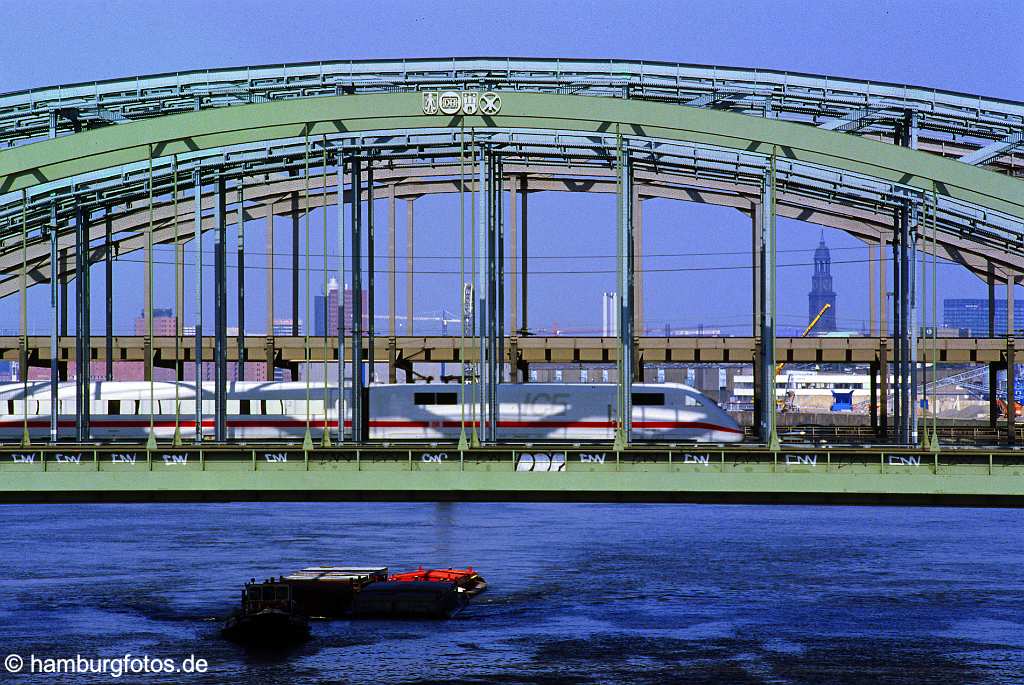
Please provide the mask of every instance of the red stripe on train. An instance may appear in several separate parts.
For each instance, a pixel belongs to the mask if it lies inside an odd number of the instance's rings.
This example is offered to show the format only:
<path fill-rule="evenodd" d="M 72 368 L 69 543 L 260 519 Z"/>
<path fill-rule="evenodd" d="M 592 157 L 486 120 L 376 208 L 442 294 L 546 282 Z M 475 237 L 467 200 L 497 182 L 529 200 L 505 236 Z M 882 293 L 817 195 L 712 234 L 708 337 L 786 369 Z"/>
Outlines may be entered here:
<path fill-rule="evenodd" d="M 530 428 L 534 429 L 583 428 L 614 429 L 617 424 L 613 421 L 503 421 L 498 422 L 498 428 Z M 705 422 L 660 421 L 633 421 L 633 428 L 658 429 L 687 429 L 710 430 L 739 434 L 744 431 Z M 369 428 L 459 428 L 464 424 L 459 421 L 444 420 L 436 422 L 396 419 L 369 420 Z M 307 421 L 300 419 L 227 419 L 227 426 L 234 428 L 305 428 Z M 149 419 L 94 419 L 90 421 L 92 428 L 150 428 Z M 183 429 L 195 429 L 195 422 L 189 420 L 175 421 L 162 419 L 152 422 L 153 428 L 173 428 L 177 425 Z M 23 425 L 23 419 L 0 418 L 0 428 L 15 428 Z M 29 428 L 47 428 L 51 425 L 48 420 L 28 419 Z M 58 422 L 58 427 L 64 429 L 76 427 L 74 421 L 63 420 Z M 325 421 L 312 419 L 309 423 L 310 428 L 324 428 Z M 205 428 L 214 428 L 214 419 L 204 419 L 201 424 Z M 337 429 L 337 420 L 326 421 L 327 427 Z M 479 425 L 477 421 L 466 421 L 464 425 L 469 428 Z M 351 427 L 351 421 L 345 420 L 346 427 Z"/>

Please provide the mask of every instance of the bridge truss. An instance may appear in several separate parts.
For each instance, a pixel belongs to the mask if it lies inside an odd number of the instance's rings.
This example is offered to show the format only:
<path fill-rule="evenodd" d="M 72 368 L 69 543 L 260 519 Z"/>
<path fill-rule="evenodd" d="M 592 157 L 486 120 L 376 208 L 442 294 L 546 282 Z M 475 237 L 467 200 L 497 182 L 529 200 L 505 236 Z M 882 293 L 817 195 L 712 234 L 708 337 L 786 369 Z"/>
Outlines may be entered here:
<path fill-rule="evenodd" d="M 881 434 L 903 444 L 916 443 L 920 312 L 916 264 L 925 253 L 956 260 L 989 282 L 991 322 L 996 283 L 1007 283 L 1010 333 L 1001 364 L 1014 366 L 1012 293 L 1024 263 L 1024 198 L 1019 155 L 1024 125 L 1024 104 L 924 88 L 785 72 L 643 62 L 482 58 L 318 63 L 197 71 L 43 88 L 0 95 L 0 201 L 0 296 L 20 295 L 22 306 L 18 355 L 24 375 L 30 360 L 45 358 L 28 343 L 26 289 L 33 284 L 50 284 L 52 326 L 49 357 L 54 385 L 60 375 L 60 341 L 67 333 L 67 283 L 75 283 L 75 351 L 63 358 L 76 364 L 79 440 L 88 440 L 88 361 L 99 356 L 90 336 L 89 265 L 106 262 L 105 359 L 112 360 L 112 259 L 141 249 L 145 257 L 146 320 L 152 327 L 153 246 L 176 244 L 178 336 L 185 294 L 183 245 L 215 234 L 215 321 L 197 319 L 192 361 L 199 367 L 209 346 L 217 369 L 214 440 L 223 441 L 228 358 L 226 253 L 228 222 L 256 219 L 282 214 L 292 217 L 292 321 L 299 321 L 299 220 L 317 207 L 338 207 L 340 245 L 352 245 L 353 308 L 361 308 L 364 287 L 374 303 L 374 250 L 373 198 L 389 197 L 392 204 L 390 238 L 394 242 L 394 202 L 436 193 L 471 193 L 477 223 L 463 229 L 476 233 L 475 336 L 482 438 L 492 442 L 497 382 L 519 380 L 508 339 L 528 334 L 526 237 L 529 193 L 552 190 L 617 194 L 619 315 L 618 338 L 620 446 L 629 440 L 629 385 L 637 370 L 643 315 L 638 291 L 642 199 L 662 197 L 730 206 L 751 216 L 756 395 L 775 385 L 775 216 L 783 215 L 841 229 L 877 246 L 879 263 L 891 249 L 893 308 L 885 312 L 886 270 L 880 267 L 871 327 L 880 337 L 872 369 L 894 368 L 893 431 L 887 424 L 888 373 L 880 373 Z M 361 367 L 377 350 L 373 311 L 366 331 L 356 310 L 351 335 L 339 330 L 333 354 Z M 496 95 L 499 107 L 488 112 L 460 105 L 449 115 L 429 108 L 425 97 Z M 757 407 L 761 439 L 771 446 L 775 435 L 774 402 Z M 365 373 L 355 373 L 346 393 L 359 413 Z M 522 250 L 508 280 L 503 249 L 521 240 Z M 156 362 L 152 331 L 142 339 L 148 379 Z M 248 360 L 245 322 L 240 319 L 234 357 Z M 270 285 L 267 334 L 273 330 L 273 291 Z M 239 312 L 243 312 L 244 282 L 238 282 Z M 353 434 L 338 439 L 363 440 L 356 420 Z M 303 359 L 313 358 L 307 334 Z M 202 283 L 191 293 L 203 303 Z M 235 246 L 242 265 L 246 246 Z M 310 279 L 308 240 L 305 277 Z M 212 346 L 202 335 L 212 327 Z"/>

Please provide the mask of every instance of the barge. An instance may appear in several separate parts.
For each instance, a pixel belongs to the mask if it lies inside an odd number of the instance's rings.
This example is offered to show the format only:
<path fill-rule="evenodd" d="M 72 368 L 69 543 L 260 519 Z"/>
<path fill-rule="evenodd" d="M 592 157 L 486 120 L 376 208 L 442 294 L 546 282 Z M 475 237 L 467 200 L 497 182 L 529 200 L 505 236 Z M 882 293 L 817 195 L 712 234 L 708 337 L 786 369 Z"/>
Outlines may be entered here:
<path fill-rule="evenodd" d="M 464 609 L 471 599 L 488 588 L 485 580 L 470 567 L 463 569 L 425 569 L 421 566 L 415 571 L 390 575 L 386 566 L 314 566 L 258 583 L 253 579 L 242 589 L 242 607 L 227 619 L 221 633 L 229 639 L 241 642 L 283 645 L 309 638 L 309 618 L 424 618 L 439 619 L 450 618 Z"/>

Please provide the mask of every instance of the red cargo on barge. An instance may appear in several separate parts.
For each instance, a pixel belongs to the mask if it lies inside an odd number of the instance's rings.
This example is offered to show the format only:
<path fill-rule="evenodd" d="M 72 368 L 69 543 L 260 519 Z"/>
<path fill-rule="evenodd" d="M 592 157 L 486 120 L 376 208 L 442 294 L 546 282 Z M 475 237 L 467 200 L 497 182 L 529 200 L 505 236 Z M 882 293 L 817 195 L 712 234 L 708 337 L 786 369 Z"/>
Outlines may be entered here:
<path fill-rule="evenodd" d="M 389 580 L 393 582 L 445 582 L 454 583 L 460 592 L 464 593 L 469 597 L 477 596 L 487 588 L 486 581 L 470 567 L 463 569 L 425 569 L 421 566 L 415 571 L 390 575 Z"/>

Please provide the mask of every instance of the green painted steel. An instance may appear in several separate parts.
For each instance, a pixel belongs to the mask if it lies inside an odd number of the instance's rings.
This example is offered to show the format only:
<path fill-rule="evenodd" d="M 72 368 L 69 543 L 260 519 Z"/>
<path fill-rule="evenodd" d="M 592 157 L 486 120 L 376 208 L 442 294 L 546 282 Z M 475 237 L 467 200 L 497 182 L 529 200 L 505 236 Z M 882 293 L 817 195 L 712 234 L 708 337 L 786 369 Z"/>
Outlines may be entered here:
<path fill-rule="evenodd" d="M 291 447 L 168 448 L 151 451 L 136 447 L 4 449 L 0 457 L 0 502 L 37 501 L 300 499 L 456 499 L 698 501 L 747 501 L 909 504 L 955 504 L 1024 506 L 1024 453 L 1008 451 L 952 451 L 933 453 L 909 449 L 787 449 L 777 452 L 754 448 L 693 449 L 644 448 L 614 453 L 605 445 L 587 449 L 547 447 L 459 451 L 440 447 L 324 449 L 307 452 Z"/>
<path fill-rule="evenodd" d="M 543 129 L 609 133 L 618 125 L 626 135 L 708 144 L 769 155 L 777 145 L 780 159 L 792 159 L 861 174 L 930 192 L 933 183 L 941 194 L 1024 219 L 1024 181 L 923 152 L 794 123 L 660 103 L 551 94 L 503 92 L 501 113 L 496 116 L 465 116 L 466 127 Z M 0 192 L 9 192 L 60 179 L 147 159 L 150 144 L 158 157 L 261 141 L 346 132 L 406 129 L 450 128 L 460 124 L 461 117 L 423 115 L 418 92 L 330 97 L 249 105 L 175 115 L 120 125 L 0 151 Z"/>

